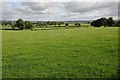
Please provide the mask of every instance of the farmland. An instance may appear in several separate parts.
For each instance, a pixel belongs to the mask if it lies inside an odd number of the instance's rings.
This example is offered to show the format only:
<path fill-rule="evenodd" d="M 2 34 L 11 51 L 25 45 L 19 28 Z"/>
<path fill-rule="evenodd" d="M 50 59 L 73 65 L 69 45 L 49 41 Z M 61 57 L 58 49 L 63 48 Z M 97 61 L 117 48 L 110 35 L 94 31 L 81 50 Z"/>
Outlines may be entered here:
<path fill-rule="evenodd" d="M 2 61 L 3 59 L 2 66 L 2 73 L 3 78 L 108 78 L 115 77 L 117 76 L 118 60 L 118 28 L 112 27 L 104 27 L 96 28 L 92 27 L 86 28 L 81 27 L 79 28 L 70 29 L 44 30 L 39 30 L 35 31 L 27 30 L 20 31 L 18 30 L 3 30 L 2 33 Z"/>

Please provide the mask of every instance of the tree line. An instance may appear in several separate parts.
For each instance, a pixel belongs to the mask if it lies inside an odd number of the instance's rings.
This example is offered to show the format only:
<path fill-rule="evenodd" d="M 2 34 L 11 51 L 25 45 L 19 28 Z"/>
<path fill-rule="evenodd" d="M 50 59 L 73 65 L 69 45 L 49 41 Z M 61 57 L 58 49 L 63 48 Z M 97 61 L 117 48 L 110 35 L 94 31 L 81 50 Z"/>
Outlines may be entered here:
<path fill-rule="evenodd" d="M 68 22 L 60 21 L 48 21 L 44 22 L 38 21 L 34 23 L 35 22 L 29 21 L 24 21 L 24 20 L 20 18 L 16 21 L 14 21 L 14 25 L 12 21 L 2 22 L 2 25 L 7 26 L 11 26 L 13 30 L 17 27 L 19 30 L 28 29 L 33 29 L 35 27 L 48 27 L 48 25 L 51 25 L 55 27 L 70 27 L 71 26 Z M 119 27 L 120 25 L 120 21 L 114 21 L 112 17 L 106 18 L 104 17 L 93 21 L 90 23 L 88 23 L 92 25 L 90 26 L 98 27 L 102 27 L 100 26 L 108 27 L 106 26 L 110 27 L 114 26 Z M 79 27 L 82 25 L 78 22 L 75 22 L 74 25 L 74 27 Z"/>
<path fill-rule="evenodd" d="M 14 25 L 12 21 L 4 22 L 2 22 L 2 25 L 5 26 L 11 26 L 13 30 L 17 27 L 19 30 L 27 29 L 31 29 L 35 27 L 48 27 L 48 25 L 51 25 L 55 27 L 59 27 L 63 27 L 64 24 L 64 27 L 68 27 L 69 25 L 69 23 L 62 21 L 50 21 L 42 22 L 38 21 L 34 23 L 35 22 L 29 21 L 24 21 L 24 20 L 20 18 L 16 21 L 14 21 Z M 78 22 L 77 21 L 74 25 L 74 26 L 79 27 L 82 25 Z M 61 26 L 61 25 L 62 25 L 63 26 Z"/>
<path fill-rule="evenodd" d="M 20 18 L 16 21 L 4 21 L 2 22 L 2 26 L 8 26 L 12 27 L 13 31 L 16 27 L 20 30 L 27 29 L 29 29 L 33 28 L 33 23 L 29 21 L 22 21 L 24 20 Z"/>

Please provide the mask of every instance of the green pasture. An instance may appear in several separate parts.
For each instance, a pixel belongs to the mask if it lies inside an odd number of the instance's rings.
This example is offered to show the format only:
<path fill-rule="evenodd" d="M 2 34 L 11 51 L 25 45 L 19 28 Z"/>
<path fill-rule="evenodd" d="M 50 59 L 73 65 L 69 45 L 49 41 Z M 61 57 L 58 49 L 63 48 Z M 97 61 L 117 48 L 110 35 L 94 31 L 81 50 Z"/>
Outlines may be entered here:
<path fill-rule="evenodd" d="M 96 28 L 92 27 L 88 28 L 78 27 L 80 28 L 68 29 L 48 30 L 36 30 L 38 31 L 25 30 L 21 31 L 17 30 L 2 30 L 2 74 L 3 78 L 112 78 L 117 76 L 118 60 L 118 28 L 110 27 L 102 28 L 104 27 Z"/>

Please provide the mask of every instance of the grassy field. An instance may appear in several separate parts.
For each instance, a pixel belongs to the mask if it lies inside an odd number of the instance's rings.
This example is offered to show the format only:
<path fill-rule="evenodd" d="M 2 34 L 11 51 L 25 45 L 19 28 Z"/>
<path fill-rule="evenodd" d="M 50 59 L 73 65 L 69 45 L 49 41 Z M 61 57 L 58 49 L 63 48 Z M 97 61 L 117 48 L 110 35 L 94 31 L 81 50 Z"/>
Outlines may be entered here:
<path fill-rule="evenodd" d="M 2 33 L 2 52 L 3 52 L 2 56 L 3 62 L 2 66 L 3 70 L 3 78 L 108 78 L 117 76 L 118 60 L 118 28 L 77 28 L 73 29 L 69 29 L 49 30 L 41 30 L 35 31 L 25 30 L 21 31 L 3 30 Z"/>
<path fill-rule="evenodd" d="M 0 29 L 0 80 L 2 77 L 2 31 Z"/>

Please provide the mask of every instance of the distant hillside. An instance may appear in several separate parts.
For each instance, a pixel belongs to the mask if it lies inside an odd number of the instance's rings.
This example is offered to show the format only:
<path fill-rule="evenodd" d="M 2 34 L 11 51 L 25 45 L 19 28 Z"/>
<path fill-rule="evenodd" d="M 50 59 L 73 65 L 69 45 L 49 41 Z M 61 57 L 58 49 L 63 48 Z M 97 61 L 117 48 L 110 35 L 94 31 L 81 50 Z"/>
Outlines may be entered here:
<path fill-rule="evenodd" d="M 86 23 L 94 21 L 92 20 L 72 20 L 74 21 L 70 20 L 72 21 L 63 21 L 61 22 L 73 23 L 79 23 L 77 22 L 82 23 Z M 34 23 L 41 22 L 48 22 L 46 21 L 30 21 Z M 4 22 L 8 22 L 8 20 L 2 20 L 4 21 L 0 21 L 0 23 Z M 59 22 L 61 21 L 57 21 L 55 22 Z M 15 21 L 12 22 L 15 23 Z M 53 22 L 52 20 L 51 22 Z M 9 21 L 10 21 L 10 20 L 9 19 Z"/>
<path fill-rule="evenodd" d="M 76 23 L 80 22 L 81 23 L 86 23 L 94 21 L 92 20 L 77 20 L 73 21 L 63 21 L 65 22 L 72 23 Z"/>

